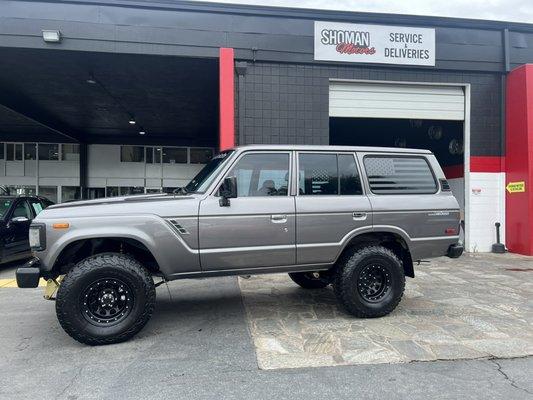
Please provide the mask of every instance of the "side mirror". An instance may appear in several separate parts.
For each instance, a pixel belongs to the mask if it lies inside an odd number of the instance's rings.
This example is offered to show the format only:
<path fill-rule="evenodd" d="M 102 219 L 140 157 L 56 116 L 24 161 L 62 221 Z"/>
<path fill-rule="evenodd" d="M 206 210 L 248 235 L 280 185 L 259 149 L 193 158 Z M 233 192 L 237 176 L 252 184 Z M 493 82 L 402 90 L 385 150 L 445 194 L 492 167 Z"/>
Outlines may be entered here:
<path fill-rule="evenodd" d="M 16 224 L 20 224 L 24 223 L 29 222 L 29 220 L 28 218 L 23 216 L 18 216 L 20 217 L 15 217 L 11 219 L 11 223 Z"/>
<path fill-rule="evenodd" d="M 237 198 L 237 180 L 235 176 L 230 177 L 226 177 L 221 185 L 219 190 L 220 198 L 219 202 L 221 206 L 230 206 L 229 198 Z"/>

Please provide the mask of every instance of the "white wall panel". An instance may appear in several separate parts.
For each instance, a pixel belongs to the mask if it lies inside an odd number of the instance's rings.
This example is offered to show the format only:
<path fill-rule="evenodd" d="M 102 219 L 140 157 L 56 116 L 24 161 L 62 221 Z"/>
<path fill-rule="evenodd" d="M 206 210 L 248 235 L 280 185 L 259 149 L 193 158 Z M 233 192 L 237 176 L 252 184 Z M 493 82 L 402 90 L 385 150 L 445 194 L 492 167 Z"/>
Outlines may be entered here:
<path fill-rule="evenodd" d="M 330 117 L 371 118 L 400 118 L 423 119 L 456 120 L 464 120 L 465 115 L 464 104 L 464 95 L 463 88 L 458 86 L 442 86 L 384 83 L 352 82 L 330 82 L 329 113 Z"/>

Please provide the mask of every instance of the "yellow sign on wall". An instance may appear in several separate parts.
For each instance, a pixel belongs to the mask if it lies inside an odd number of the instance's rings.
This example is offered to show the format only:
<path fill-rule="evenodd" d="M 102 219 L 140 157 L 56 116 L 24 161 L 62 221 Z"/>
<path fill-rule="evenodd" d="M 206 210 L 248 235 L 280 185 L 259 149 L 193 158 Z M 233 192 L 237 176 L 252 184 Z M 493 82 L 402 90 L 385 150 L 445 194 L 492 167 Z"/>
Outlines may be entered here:
<path fill-rule="evenodd" d="M 525 181 L 521 181 L 517 182 L 509 182 L 506 187 L 506 190 L 510 193 L 518 193 L 525 192 Z"/>

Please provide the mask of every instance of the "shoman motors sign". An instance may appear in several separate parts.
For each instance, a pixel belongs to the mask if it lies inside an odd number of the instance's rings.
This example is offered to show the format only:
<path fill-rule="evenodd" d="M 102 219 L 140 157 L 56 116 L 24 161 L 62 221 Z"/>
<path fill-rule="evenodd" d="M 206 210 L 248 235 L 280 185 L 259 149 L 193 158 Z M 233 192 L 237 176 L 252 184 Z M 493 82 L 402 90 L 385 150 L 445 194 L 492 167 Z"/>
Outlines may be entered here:
<path fill-rule="evenodd" d="M 314 40 L 314 59 L 328 61 L 414 65 L 435 66 L 435 29 L 393 26 L 352 24 L 331 22 L 315 21 Z"/>

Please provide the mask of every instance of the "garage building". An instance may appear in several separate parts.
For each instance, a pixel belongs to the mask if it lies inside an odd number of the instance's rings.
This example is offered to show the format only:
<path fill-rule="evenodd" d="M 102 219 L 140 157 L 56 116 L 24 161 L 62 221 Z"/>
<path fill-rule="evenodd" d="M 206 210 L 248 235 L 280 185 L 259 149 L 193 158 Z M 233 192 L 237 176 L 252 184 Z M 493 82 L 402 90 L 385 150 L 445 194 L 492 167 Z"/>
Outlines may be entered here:
<path fill-rule="evenodd" d="M 533 222 L 528 212 L 533 202 L 529 193 L 530 162 L 533 110 L 533 46 L 533 25 L 490 21 L 217 4 L 180 1 L 6 1 L 0 7 L 0 183 L 19 193 L 36 193 L 57 201 L 167 191 L 184 184 L 219 150 L 235 145 L 262 143 L 359 145 L 428 148 L 436 154 L 464 211 L 466 247 L 471 251 L 488 251 L 496 239 L 494 223 L 501 222 L 506 243 L 511 250 L 527 254 L 533 253 Z"/>

